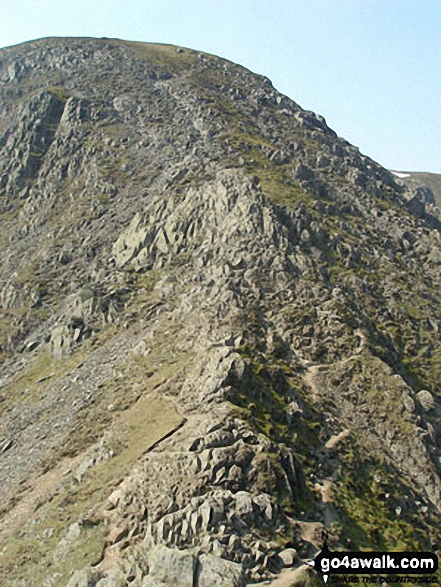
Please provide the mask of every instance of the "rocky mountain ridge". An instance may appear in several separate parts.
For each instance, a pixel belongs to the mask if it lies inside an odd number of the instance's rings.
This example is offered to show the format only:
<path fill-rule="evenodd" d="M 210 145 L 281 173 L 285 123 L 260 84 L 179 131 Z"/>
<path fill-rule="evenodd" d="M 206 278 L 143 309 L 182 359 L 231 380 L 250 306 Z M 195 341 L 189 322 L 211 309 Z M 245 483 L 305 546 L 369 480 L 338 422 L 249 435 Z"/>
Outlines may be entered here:
<path fill-rule="evenodd" d="M 286 566 L 285 579 L 300 585 L 319 580 L 303 564 L 321 548 L 321 532 L 326 528 L 333 548 L 438 549 L 441 497 L 440 400 L 440 211 L 421 190 L 403 186 L 387 171 L 331 131 L 324 120 L 277 92 L 269 81 L 225 60 L 188 49 L 104 39 L 46 39 L 2 50 L 0 55 L 1 273 L 1 483 L 3 490 L 1 572 L 3 585 L 183 587 L 269 585 Z"/>

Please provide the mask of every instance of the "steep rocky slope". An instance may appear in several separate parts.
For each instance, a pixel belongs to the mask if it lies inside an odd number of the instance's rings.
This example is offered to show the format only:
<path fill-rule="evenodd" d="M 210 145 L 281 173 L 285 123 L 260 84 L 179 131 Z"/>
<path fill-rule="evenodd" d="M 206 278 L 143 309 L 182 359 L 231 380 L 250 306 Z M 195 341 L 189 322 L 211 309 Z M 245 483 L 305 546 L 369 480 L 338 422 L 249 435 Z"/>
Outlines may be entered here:
<path fill-rule="evenodd" d="M 0 388 L 1 584 L 31 586 L 237 587 L 259 583 L 269 585 L 285 565 L 297 569 L 321 548 L 324 527 L 334 549 L 438 549 L 441 506 L 440 214 L 424 193 L 396 183 L 394 176 L 335 134 L 322 119 L 275 91 L 269 80 L 219 58 L 187 49 L 103 39 L 45 39 L 0 51 L 0 145 L 1 357 Z M 305 571 L 292 580 L 302 585 L 317 579 Z"/>

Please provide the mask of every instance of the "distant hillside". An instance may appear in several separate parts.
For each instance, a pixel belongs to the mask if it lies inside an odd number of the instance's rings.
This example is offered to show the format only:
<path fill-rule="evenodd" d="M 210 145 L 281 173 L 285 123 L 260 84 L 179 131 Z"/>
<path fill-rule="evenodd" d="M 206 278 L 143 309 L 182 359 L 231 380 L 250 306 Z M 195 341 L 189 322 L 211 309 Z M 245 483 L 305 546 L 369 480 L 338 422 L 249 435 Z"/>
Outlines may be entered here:
<path fill-rule="evenodd" d="M 441 204 L 441 174 L 422 172 L 396 172 L 398 173 L 407 174 L 408 177 L 401 178 L 405 184 L 414 187 L 428 187 L 433 192 L 437 205 L 440 206 Z"/>

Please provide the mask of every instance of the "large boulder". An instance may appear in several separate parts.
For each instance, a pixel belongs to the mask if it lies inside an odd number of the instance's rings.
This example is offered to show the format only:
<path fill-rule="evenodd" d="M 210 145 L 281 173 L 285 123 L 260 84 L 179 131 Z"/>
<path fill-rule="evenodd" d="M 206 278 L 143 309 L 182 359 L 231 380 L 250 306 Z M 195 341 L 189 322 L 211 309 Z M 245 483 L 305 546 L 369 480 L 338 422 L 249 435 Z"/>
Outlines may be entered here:
<path fill-rule="evenodd" d="M 197 559 L 191 552 L 168 548 L 160 545 L 153 548 L 149 555 L 149 567 L 150 569 L 148 577 L 143 581 L 143 587 L 156 587 L 162 584 L 175 587 L 194 587 L 194 576 L 196 568 Z"/>
<path fill-rule="evenodd" d="M 422 391 L 418 392 L 417 397 L 421 405 L 425 411 L 429 411 L 435 408 L 435 401 L 433 395 L 427 390 L 420 390 Z"/>
<path fill-rule="evenodd" d="M 199 560 L 199 570 L 197 584 L 198 587 L 241 587 L 243 584 L 243 570 L 242 565 L 217 557 L 211 554 L 202 554 Z"/>

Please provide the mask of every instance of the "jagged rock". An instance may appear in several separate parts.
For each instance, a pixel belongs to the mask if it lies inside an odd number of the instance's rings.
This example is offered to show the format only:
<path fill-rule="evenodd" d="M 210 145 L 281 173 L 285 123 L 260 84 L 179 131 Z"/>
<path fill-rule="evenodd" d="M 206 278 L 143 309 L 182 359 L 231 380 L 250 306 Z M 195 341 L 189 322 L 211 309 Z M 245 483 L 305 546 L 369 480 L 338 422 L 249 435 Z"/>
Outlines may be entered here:
<path fill-rule="evenodd" d="M 60 325 L 54 329 L 51 335 L 50 341 L 53 354 L 57 357 L 61 357 L 64 352 L 68 352 L 70 350 L 72 342 L 72 338 L 71 333 L 69 329 L 66 325 Z"/>
<path fill-rule="evenodd" d="M 76 571 L 68 582 L 67 587 L 96 587 L 95 581 L 91 578 L 89 573 L 84 570 Z"/>
<path fill-rule="evenodd" d="M 0 452 L 3 453 L 10 449 L 11 448 L 13 444 L 13 440 L 11 439 L 5 439 L 7 440 L 3 441 L 0 449 Z"/>

